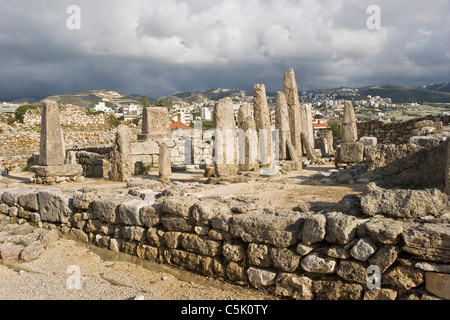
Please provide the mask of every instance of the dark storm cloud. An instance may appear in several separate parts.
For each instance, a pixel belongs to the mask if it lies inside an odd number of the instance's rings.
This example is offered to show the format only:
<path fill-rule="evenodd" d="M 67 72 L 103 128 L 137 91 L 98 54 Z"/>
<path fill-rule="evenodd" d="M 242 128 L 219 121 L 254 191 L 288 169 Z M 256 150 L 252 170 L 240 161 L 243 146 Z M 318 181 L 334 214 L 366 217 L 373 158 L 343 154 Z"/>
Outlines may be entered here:
<path fill-rule="evenodd" d="M 177 91 L 202 90 L 219 87 L 251 89 L 255 83 L 265 83 L 268 91 L 281 90 L 284 70 L 290 67 L 295 69 L 300 89 L 309 89 L 342 86 L 360 86 L 378 83 L 398 83 L 414 85 L 448 81 L 450 66 L 449 27 L 450 15 L 450 2 L 446 0 L 423 1 L 339 0 L 272 0 L 177 1 L 173 0 L 155 1 L 136 0 L 128 1 L 47 0 L 43 1 L 17 0 L 0 2 L 0 100 L 23 96 L 45 96 L 53 94 L 104 88 L 114 89 L 126 93 L 150 93 L 153 98 Z M 69 30 L 66 25 L 68 5 L 78 5 L 81 11 L 81 30 Z M 378 5 L 381 10 L 381 30 L 369 30 L 365 24 L 369 16 L 366 11 L 369 5 Z"/>

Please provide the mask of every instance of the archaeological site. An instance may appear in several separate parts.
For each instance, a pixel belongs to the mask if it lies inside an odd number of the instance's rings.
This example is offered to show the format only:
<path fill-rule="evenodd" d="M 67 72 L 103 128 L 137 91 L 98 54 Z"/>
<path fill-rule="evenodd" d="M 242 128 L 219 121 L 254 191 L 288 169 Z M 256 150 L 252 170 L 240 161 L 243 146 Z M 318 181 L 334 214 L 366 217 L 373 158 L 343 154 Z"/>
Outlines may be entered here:
<path fill-rule="evenodd" d="M 254 84 L 253 104 L 245 103 L 236 111 L 229 97 L 218 100 L 213 109 L 213 128 L 175 129 L 170 127 L 171 117 L 166 107 L 145 107 L 139 125 L 121 124 L 113 128 L 104 128 L 99 137 L 84 129 L 67 133 L 63 124 L 67 111 L 60 110 L 55 101 L 47 100 L 41 111 L 30 110 L 25 116 L 25 124 L 34 119 L 41 124 L 39 136 L 15 149 L 4 140 L 0 157 L 2 169 L 14 160 L 18 168 L 29 166 L 29 171 L 16 170 L 0 180 L 0 261 L 20 265 L 39 258 L 56 239 L 68 238 L 80 243 L 182 269 L 188 272 L 265 293 L 274 299 L 295 300 L 450 300 L 450 116 L 429 116 L 402 122 L 357 121 L 352 101 L 346 101 L 338 137 L 330 129 L 314 130 L 310 106 L 300 103 L 294 69 L 288 69 L 284 75 L 283 91 L 276 92 L 274 112 L 270 110 L 264 84 Z M 83 118 L 85 128 L 103 124 L 103 114 Z"/>

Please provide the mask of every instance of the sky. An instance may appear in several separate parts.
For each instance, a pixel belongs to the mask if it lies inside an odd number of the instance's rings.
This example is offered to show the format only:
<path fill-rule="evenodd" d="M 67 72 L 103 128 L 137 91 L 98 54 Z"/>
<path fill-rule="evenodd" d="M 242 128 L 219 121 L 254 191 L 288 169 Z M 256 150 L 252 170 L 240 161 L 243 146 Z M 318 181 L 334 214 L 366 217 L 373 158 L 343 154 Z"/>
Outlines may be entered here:
<path fill-rule="evenodd" d="M 267 91 L 282 90 L 284 73 L 287 68 L 294 68 L 299 90 L 341 87 L 360 87 L 369 85 L 398 84 L 417 86 L 450 81 L 450 0 L 191 0 L 38 0 L 0 0 L 0 101 L 21 97 L 45 97 L 50 95 L 100 89 L 110 89 L 129 94 L 150 94 L 150 99 L 181 91 L 202 91 L 217 88 L 252 90 L 255 83 L 264 83 Z"/>

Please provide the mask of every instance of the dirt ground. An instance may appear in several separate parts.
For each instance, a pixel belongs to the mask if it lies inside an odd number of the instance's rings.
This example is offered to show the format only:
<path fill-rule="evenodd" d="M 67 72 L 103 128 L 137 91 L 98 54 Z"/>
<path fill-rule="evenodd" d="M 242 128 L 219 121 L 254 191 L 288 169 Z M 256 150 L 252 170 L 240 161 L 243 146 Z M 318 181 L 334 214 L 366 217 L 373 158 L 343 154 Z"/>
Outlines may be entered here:
<path fill-rule="evenodd" d="M 68 239 L 62 239 L 51 244 L 44 253 L 35 260 L 25 263 L 0 262 L 0 300 L 120 300 L 137 298 L 148 300 L 249 300 L 275 299 L 266 292 L 229 284 L 215 279 L 210 279 L 172 267 L 149 262 L 120 253 L 116 253 L 103 249 L 78 243 Z M 316 166 L 307 168 L 300 172 L 293 172 L 269 178 L 257 179 L 245 183 L 210 185 L 198 194 L 207 195 L 245 195 L 257 198 L 263 203 L 279 209 L 290 209 L 304 202 L 315 203 L 337 203 L 345 194 L 358 194 L 363 191 L 364 185 L 325 185 L 311 178 L 314 174 L 327 172 L 334 167 L 328 166 Z M 65 191 L 73 191 L 83 187 L 101 190 L 126 188 L 126 184 L 96 179 L 87 179 L 82 183 L 68 183 L 55 186 Z M 41 188 L 27 183 L 32 174 L 25 172 L 15 172 L 6 179 L 4 176 L 0 183 L 7 183 L 9 187 L 20 187 Z M 194 182 L 205 182 L 202 170 L 188 172 L 179 172 L 174 174 L 171 180 L 185 183 Z M 69 290 L 67 283 L 75 273 L 68 267 L 76 265 L 81 275 L 81 287 Z M 145 179 L 157 179 L 150 175 Z"/>

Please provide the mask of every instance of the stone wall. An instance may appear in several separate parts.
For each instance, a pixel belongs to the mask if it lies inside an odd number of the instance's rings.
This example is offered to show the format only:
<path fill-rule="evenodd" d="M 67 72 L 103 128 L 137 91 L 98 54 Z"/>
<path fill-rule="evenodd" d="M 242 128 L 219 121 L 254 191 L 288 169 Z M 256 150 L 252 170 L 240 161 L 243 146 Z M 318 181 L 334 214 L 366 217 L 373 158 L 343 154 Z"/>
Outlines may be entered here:
<path fill-rule="evenodd" d="M 450 124 L 450 116 L 426 116 L 428 117 L 418 118 L 407 121 L 395 123 L 377 120 L 373 120 L 364 122 L 360 122 L 357 124 L 358 130 L 358 137 L 376 137 L 379 144 L 400 144 L 407 143 L 409 139 L 414 136 L 422 136 L 431 135 L 442 131 L 442 127 Z"/>
<path fill-rule="evenodd" d="M 208 276 L 218 277 L 231 282 L 267 290 L 275 295 L 297 299 L 342 299 L 346 300 L 403 299 L 449 298 L 450 228 L 449 224 L 412 221 L 400 221 L 379 216 L 363 219 L 337 212 L 318 213 L 268 209 L 259 209 L 257 204 L 232 198 L 199 198 L 191 196 L 164 196 L 169 193 L 177 195 L 177 190 L 166 191 L 161 183 L 151 180 L 145 188 L 130 188 L 128 193 L 118 192 L 94 192 L 66 194 L 54 189 L 0 189 L 0 214 L 29 219 L 39 224 L 50 223 L 58 225 L 61 231 L 80 241 L 154 261 L 177 266 Z"/>

